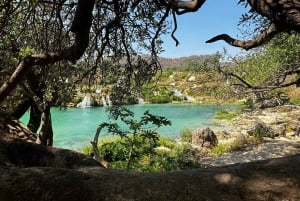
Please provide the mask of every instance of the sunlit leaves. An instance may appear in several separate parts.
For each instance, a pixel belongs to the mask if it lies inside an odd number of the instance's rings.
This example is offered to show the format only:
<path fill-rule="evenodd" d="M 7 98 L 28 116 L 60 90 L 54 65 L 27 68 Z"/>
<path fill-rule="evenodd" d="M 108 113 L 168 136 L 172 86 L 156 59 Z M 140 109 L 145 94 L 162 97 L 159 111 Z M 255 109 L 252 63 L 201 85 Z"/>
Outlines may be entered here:
<path fill-rule="evenodd" d="M 19 55 L 22 59 L 23 58 L 36 52 L 35 51 L 34 49 L 29 47 L 24 47 L 26 48 L 22 48 L 19 53 Z"/>

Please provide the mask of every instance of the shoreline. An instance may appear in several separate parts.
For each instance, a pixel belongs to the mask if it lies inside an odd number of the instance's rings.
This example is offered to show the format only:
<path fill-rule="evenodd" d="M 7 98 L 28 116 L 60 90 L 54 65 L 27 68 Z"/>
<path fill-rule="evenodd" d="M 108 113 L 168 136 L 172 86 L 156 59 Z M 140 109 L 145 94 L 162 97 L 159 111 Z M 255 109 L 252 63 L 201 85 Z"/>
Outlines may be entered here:
<path fill-rule="evenodd" d="M 275 133 L 280 133 L 282 134 L 274 137 L 263 137 L 263 141 L 250 144 L 245 144 L 238 150 L 224 153 L 220 156 L 215 156 L 199 157 L 195 159 L 205 168 L 230 165 L 258 161 L 275 158 L 279 158 L 291 155 L 300 154 L 300 137 L 298 127 L 299 129 L 300 117 L 300 106 L 294 105 L 285 105 L 267 109 L 244 112 L 231 120 L 216 120 L 222 125 L 222 129 L 219 131 L 216 130 L 216 135 L 220 138 L 220 132 L 225 132 L 229 133 L 230 137 L 229 139 L 221 139 L 221 144 L 229 143 L 233 140 L 241 136 L 244 137 L 250 136 L 249 132 L 257 122 L 263 123 L 267 127 Z"/>

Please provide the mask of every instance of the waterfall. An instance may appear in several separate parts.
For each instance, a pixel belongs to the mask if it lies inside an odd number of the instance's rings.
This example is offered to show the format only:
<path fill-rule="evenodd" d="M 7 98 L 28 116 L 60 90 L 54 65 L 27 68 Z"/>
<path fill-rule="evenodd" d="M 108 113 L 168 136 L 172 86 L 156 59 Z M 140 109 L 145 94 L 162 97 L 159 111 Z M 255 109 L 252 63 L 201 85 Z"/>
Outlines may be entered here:
<path fill-rule="evenodd" d="M 112 106 L 112 102 L 109 95 L 105 96 L 107 97 L 102 96 L 102 102 L 104 107 L 111 106 Z"/>
<path fill-rule="evenodd" d="M 138 98 L 138 104 L 144 104 L 144 99 L 142 98 Z"/>
<path fill-rule="evenodd" d="M 105 108 L 107 106 L 107 104 L 106 100 L 104 96 L 102 96 L 101 100 L 102 98 L 102 103 Z"/>
<path fill-rule="evenodd" d="M 195 98 L 191 96 L 186 96 L 186 101 L 190 102 L 194 102 L 195 100 Z"/>
<path fill-rule="evenodd" d="M 181 92 L 177 89 L 175 89 L 173 90 L 174 96 L 181 97 L 183 96 Z"/>
<path fill-rule="evenodd" d="M 112 102 L 109 95 L 106 96 L 106 101 L 108 106 L 112 106 Z"/>
<path fill-rule="evenodd" d="M 91 101 L 90 96 L 86 95 L 85 95 L 83 99 L 80 103 L 77 104 L 77 107 L 91 107 Z"/>

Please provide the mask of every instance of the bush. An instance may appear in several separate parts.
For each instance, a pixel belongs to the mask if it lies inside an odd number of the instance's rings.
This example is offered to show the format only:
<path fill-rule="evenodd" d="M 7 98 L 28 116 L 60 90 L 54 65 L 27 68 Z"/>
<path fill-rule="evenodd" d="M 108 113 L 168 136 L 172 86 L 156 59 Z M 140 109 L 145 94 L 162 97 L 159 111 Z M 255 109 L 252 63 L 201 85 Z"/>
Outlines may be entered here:
<path fill-rule="evenodd" d="M 182 142 L 186 142 L 191 143 L 192 141 L 192 130 L 187 128 L 186 128 L 180 131 L 180 138 Z"/>
<path fill-rule="evenodd" d="M 254 104 L 253 99 L 249 98 L 248 98 L 244 104 L 247 110 L 248 109 L 253 109 L 254 108 Z"/>
<path fill-rule="evenodd" d="M 253 135 L 255 139 L 259 142 L 262 142 L 264 137 L 269 133 L 267 132 L 269 132 L 267 127 L 263 124 L 257 124 L 254 129 L 254 131 Z"/>
<path fill-rule="evenodd" d="M 163 70 L 163 72 L 161 74 L 161 78 L 169 78 L 170 74 L 171 76 L 173 72 L 169 70 L 165 69 L 167 70 Z"/>
<path fill-rule="evenodd" d="M 234 151 L 237 151 L 241 149 L 244 145 L 250 143 L 249 139 L 242 135 L 238 135 L 231 143 L 225 144 L 219 144 L 211 149 L 211 152 L 216 155 L 219 156 L 224 155 L 222 154 L 230 152 Z"/>
<path fill-rule="evenodd" d="M 294 98 L 295 99 L 291 99 L 291 103 L 296 105 L 300 105 L 300 99 Z"/>
<path fill-rule="evenodd" d="M 149 102 L 154 103 L 160 104 L 161 103 L 168 103 L 172 102 L 172 96 L 165 94 L 164 95 L 158 96 L 153 96 L 148 99 Z"/>
<path fill-rule="evenodd" d="M 113 141 L 100 144 L 99 148 L 99 151 L 106 161 L 110 162 L 117 161 L 124 161 L 126 160 L 126 156 L 128 156 L 128 149 L 126 143 L 124 139 L 114 139 Z M 134 154 L 133 155 L 134 157 Z"/>
<path fill-rule="evenodd" d="M 171 138 L 164 137 L 160 137 L 159 140 L 159 146 L 168 148 L 173 149 L 176 145 L 176 144 L 175 140 L 169 139 Z"/>
<path fill-rule="evenodd" d="M 211 149 L 211 152 L 216 155 L 219 156 L 223 155 L 223 154 L 231 151 L 231 145 L 229 144 L 220 144 L 216 146 Z"/>
<path fill-rule="evenodd" d="M 231 120 L 235 117 L 236 117 L 238 113 L 234 112 L 230 112 L 226 110 L 221 109 L 223 110 L 218 110 L 220 111 L 216 112 L 214 118 L 216 119 L 220 119 Z"/>
<path fill-rule="evenodd" d="M 179 145 L 173 140 L 168 138 L 162 137 L 159 138 L 157 146 L 153 147 L 150 142 L 144 142 L 140 136 L 135 139 L 140 142 L 140 146 L 135 148 L 131 160 L 131 170 L 142 172 L 161 172 L 168 171 L 181 170 L 189 168 L 199 167 L 200 165 L 196 162 L 187 159 L 185 156 L 186 151 L 190 147 L 183 145 Z M 106 160 L 110 162 L 110 168 L 126 170 L 127 168 L 127 158 L 129 149 L 124 139 L 114 137 L 116 138 L 106 139 L 99 144 L 99 150 L 101 154 Z M 83 152 L 86 154 L 90 154 L 92 151 L 91 145 L 83 148 Z M 168 148 L 166 149 L 154 149 L 159 146 Z"/>

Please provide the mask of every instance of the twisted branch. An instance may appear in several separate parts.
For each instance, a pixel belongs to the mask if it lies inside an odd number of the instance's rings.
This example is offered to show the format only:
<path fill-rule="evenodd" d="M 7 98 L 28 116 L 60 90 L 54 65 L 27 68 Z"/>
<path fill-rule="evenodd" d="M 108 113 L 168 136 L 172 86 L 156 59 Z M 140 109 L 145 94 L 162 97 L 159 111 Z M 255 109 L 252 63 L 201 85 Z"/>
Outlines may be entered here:
<path fill-rule="evenodd" d="M 255 38 L 251 40 L 241 40 L 235 39 L 226 34 L 217 35 L 209 40 L 206 41 L 206 43 L 211 43 L 215 42 L 219 40 L 223 40 L 227 43 L 233 46 L 240 47 L 246 50 L 248 50 L 259 46 L 268 42 L 278 33 L 282 31 L 282 30 L 278 28 L 275 24 L 271 24 L 268 28 L 268 29 Z"/>

